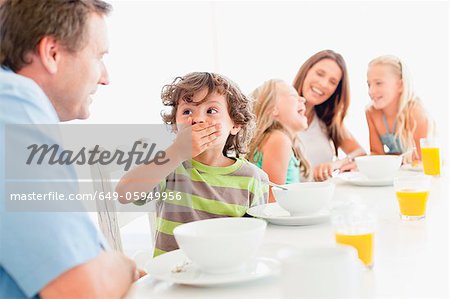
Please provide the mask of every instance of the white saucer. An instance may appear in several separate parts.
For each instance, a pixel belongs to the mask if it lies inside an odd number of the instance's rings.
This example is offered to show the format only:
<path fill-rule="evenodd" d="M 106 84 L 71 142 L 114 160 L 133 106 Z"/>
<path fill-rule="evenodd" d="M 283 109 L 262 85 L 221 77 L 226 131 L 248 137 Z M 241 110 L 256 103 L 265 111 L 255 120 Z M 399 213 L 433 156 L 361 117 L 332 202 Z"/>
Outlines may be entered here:
<path fill-rule="evenodd" d="M 393 178 L 377 179 L 370 179 L 361 173 L 357 172 L 345 172 L 337 175 L 336 177 L 345 181 L 353 185 L 360 186 L 378 187 L 379 186 L 392 186 L 393 184 Z"/>
<path fill-rule="evenodd" d="M 321 223 L 327 221 L 329 218 L 329 211 L 323 210 L 317 213 L 312 215 L 292 216 L 285 210 L 278 205 L 278 203 L 268 203 L 270 204 L 259 205 L 251 208 L 247 210 L 247 214 L 248 214 L 254 217 L 259 218 L 266 220 L 271 223 L 279 225 L 299 226 L 302 225 L 311 225 Z"/>
<path fill-rule="evenodd" d="M 148 262 L 146 268 L 150 276 L 156 279 L 170 282 L 178 284 L 183 284 L 197 286 L 210 286 L 237 283 L 250 281 L 273 275 L 278 275 L 280 270 L 280 265 L 278 261 L 274 259 L 263 257 L 253 257 L 244 265 L 243 269 L 237 272 L 222 274 L 210 274 L 201 271 L 198 266 L 190 262 L 181 249 L 166 253 L 154 258 Z"/>

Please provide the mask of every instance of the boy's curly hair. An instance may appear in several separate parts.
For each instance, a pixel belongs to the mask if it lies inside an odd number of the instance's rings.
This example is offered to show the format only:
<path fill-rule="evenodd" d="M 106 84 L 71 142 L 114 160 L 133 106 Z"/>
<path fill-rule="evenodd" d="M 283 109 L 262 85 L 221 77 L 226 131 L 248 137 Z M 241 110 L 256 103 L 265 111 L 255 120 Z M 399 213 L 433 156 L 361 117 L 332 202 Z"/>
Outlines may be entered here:
<path fill-rule="evenodd" d="M 172 83 L 162 87 L 161 98 L 164 106 L 172 107 L 170 112 L 162 112 L 161 114 L 164 122 L 169 125 L 175 125 L 178 106 L 180 100 L 190 103 L 195 93 L 199 92 L 207 87 L 208 92 L 204 99 L 200 103 L 206 100 L 209 96 L 215 92 L 226 97 L 228 108 L 228 112 L 235 125 L 240 125 L 241 128 L 236 135 L 229 135 L 225 145 L 222 151 L 225 156 L 234 152 L 237 157 L 247 154 L 247 146 L 251 138 L 251 133 L 255 125 L 255 118 L 252 112 L 251 103 L 234 82 L 223 76 L 218 74 L 205 72 L 193 72 L 181 77 L 176 77 Z"/>

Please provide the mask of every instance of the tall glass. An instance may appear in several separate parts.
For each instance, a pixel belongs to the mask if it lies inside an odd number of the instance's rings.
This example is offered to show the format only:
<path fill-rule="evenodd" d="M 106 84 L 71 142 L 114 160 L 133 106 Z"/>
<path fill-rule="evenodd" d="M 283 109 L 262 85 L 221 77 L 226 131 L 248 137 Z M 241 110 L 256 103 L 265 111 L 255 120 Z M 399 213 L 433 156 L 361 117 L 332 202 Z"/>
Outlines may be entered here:
<path fill-rule="evenodd" d="M 366 267 L 372 268 L 374 263 L 374 238 L 376 222 L 375 216 L 368 211 L 367 207 L 359 203 L 351 203 L 333 210 L 332 221 L 335 232 L 335 239 L 338 244 L 346 245 L 354 247 L 357 250 L 359 259 L 363 262 Z"/>
<path fill-rule="evenodd" d="M 441 161 L 440 156 L 440 150 L 436 139 L 432 138 L 421 138 L 420 141 L 422 159 L 424 174 L 429 175 L 436 176 L 440 176 Z"/>
<path fill-rule="evenodd" d="M 425 218 L 426 210 L 426 206 L 431 186 L 431 177 L 426 175 L 418 175 L 412 176 L 398 177 L 394 179 L 394 187 L 400 210 L 400 216 L 402 220 L 419 220 Z"/>

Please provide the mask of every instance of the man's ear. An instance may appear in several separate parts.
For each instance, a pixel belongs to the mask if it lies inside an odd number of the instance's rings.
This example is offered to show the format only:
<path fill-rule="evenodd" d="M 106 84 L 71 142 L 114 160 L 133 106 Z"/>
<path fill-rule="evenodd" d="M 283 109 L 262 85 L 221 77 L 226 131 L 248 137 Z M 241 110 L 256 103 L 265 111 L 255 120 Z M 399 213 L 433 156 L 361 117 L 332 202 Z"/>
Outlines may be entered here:
<path fill-rule="evenodd" d="M 231 135 L 235 135 L 240 131 L 241 127 L 240 125 L 234 125 L 230 132 Z"/>
<path fill-rule="evenodd" d="M 40 61 L 46 70 L 51 74 L 55 74 L 58 69 L 58 63 L 60 59 L 61 52 L 63 49 L 59 42 L 54 38 L 50 36 L 46 36 L 42 38 L 37 47 L 37 54 Z"/>

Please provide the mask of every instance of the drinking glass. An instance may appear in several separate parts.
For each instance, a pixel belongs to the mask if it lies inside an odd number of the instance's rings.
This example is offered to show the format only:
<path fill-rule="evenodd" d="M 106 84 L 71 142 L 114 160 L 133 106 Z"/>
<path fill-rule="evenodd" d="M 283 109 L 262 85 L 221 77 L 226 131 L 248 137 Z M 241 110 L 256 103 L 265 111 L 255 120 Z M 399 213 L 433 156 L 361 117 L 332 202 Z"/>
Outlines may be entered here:
<path fill-rule="evenodd" d="M 414 176 L 395 177 L 394 181 L 394 188 L 398 202 L 400 211 L 400 216 L 402 220 L 419 220 L 425 218 L 426 210 L 426 206 L 429 195 L 431 184 L 431 177 L 426 175 L 418 175 Z"/>
<path fill-rule="evenodd" d="M 436 176 L 440 176 L 441 161 L 440 156 L 440 149 L 437 140 L 433 138 L 421 138 L 420 141 L 422 159 L 423 167 L 424 174 L 429 175 Z"/>
<path fill-rule="evenodd" d="M 363 262 L 366 267 L 372 268 L 374 263 L 374 240 L 376 221 L 374 214 L 370 212 L 366 206 L 360 203 L 352 202 L 333 209 L 332 216 L 332 222 L 335 232 L 335 239 L 338 244 L 346 245 L 354 247 L 357 250 L 359 259 Z"/>

